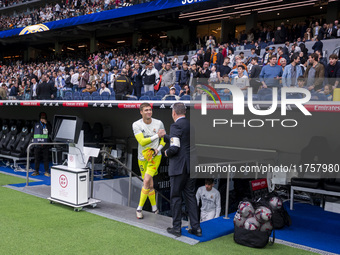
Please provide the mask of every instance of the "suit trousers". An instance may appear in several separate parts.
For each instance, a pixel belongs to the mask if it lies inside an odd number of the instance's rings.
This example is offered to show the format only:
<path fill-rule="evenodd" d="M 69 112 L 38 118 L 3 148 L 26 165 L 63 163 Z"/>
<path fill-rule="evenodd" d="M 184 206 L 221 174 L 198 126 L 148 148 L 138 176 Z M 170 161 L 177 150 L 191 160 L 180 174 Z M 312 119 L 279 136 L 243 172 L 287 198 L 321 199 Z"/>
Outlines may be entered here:
<path fill-rule="evenodd" d="M 189 174 L 180 174 L 182 175 L 170 176 L 170 182 L 171 188 L 170 193 L 171 207 L 173 222 L 173 228 L 178 231 L 181 229 L 182 207 L 182 194 L 186 204 L 186 206 L 189 216 L 192 229 L 195 230 L 199 228 L 198 213 L 197 204 L 195 193 L 195 179 L 191 179 Z"/>

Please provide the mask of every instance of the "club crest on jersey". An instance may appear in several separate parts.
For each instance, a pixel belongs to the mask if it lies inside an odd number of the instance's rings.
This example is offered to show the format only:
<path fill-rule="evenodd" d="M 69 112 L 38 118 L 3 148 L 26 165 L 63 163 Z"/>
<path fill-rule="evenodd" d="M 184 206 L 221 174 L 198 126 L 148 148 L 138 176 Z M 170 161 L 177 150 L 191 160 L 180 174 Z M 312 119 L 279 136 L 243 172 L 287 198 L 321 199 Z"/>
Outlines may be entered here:
<path fill-rule="evenodd" d="M 156 133 L 156 129 L 154 127 L 153 132 Z"/>

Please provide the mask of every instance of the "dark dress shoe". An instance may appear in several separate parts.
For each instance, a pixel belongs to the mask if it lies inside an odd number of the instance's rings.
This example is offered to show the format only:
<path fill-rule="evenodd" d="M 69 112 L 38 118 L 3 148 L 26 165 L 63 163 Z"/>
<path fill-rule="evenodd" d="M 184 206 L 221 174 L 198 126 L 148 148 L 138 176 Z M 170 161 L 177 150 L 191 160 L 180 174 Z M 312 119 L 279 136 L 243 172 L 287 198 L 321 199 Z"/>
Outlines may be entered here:
<path fill-rule="evenodd" d="M 195 235 L 199 237 L 203 236 L 202 235 L 202 232 L 201 228 L 196 229 L 198 230 L 190 229 L 189 228 L 188 233 Z"/>
<path fill-rule="evenodd" d="M 181 235 L 181 231 L 180 230 L 176 230 L 173 228 L 169 228 L 171 227 L 167 228 L 167 232 L 171 234 L 177 236 L 175 237 L 180 237 Z"/>

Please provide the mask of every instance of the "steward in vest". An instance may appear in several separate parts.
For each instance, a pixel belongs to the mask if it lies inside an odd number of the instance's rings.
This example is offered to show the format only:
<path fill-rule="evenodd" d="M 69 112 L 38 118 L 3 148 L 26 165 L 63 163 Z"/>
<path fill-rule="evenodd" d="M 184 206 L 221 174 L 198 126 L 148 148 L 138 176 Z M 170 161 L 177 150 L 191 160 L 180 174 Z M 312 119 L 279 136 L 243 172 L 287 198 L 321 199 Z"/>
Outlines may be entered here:
<path fill-rule="evenodd" d="M 114 82 L 114 86 L 115 96 L 117 100 L 122 100 L 126 99 L 125 96 L 130 95 L 132 94 L 133 88 L 133 84 L 129 78 L 127 76 L 127 71 L 126 69 L 122 69 L 121 74 L 116 78 Z"/>
<path fill-rule="evenodd" d="M 34 133 L 33 137 L 34 139 L 34 143 L 45 143 L 50 142 L 51 126 L 47 121 L 47 116 L 45 112 L 41 112 L 39 115 L 39 121 L 35 123 L 34 128 Z M 44 166 L 45 171 L 44 175 L 48 177 L 50 177 L 49 168 L 49 155 L 48 157 L 49 150 L 49 146 L 45 145 L 37 145 L 34 147 L 35 165 L 35 172 L 31 176 L 35 176 L 39 175 L 40 159 L 42 155 Z"/>

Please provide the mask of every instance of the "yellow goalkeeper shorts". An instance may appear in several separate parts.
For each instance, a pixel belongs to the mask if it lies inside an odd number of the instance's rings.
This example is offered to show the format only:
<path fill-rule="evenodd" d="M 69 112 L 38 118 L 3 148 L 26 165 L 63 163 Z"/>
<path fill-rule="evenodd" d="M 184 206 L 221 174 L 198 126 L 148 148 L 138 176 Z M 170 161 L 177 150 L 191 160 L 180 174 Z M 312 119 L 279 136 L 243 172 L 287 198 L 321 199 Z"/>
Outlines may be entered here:
<path fill-rule="evenodd" d="M 143 179 L 144 179 L 145 174 L 147 174 L 153 177 L 154 176 L 158 174 L 158 168 L 161 162 L 162 155 L 158 155 L 153 158 L 152 162 L 150 162 L 146 160 L 138 160 L 138 163 L 141 174 Z"/>

